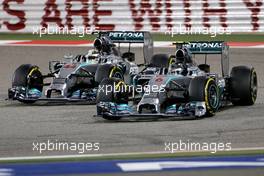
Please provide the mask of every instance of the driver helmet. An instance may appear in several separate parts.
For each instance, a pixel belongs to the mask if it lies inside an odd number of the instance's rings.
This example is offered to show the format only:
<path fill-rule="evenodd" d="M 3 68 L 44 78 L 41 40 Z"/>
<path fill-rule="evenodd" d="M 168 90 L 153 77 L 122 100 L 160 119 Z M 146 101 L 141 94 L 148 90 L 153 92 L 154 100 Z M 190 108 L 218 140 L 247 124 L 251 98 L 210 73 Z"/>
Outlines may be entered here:
<path fill-rule="evenodd" d="M 110 53 L 111 51 L 111 49 L 114 45 L 112 41 L 106 36 L 102 36 L 102 37 L 95 39 L 94 43 L 94 47 L 99 51 L 105 52 L 106 53 Z"/>
<path fill-rule="evenodd" d="M 183 62 L 188 63 L 193 63 L 192 58 L 191 60 L 191 55 L 188 49 L 186 48 L 181 48 L 183 49 L 178 49 L 175 53 L 176 61 L 177 65 L 179 63 L 185 63 Z"/>
<path fill-rule="evenodd" d="M 102 41 L 100 38 L 96 38 L 94 41 L 94 48 L 99 51 L 103 50 L 102 49 L 103 42 Z"/>

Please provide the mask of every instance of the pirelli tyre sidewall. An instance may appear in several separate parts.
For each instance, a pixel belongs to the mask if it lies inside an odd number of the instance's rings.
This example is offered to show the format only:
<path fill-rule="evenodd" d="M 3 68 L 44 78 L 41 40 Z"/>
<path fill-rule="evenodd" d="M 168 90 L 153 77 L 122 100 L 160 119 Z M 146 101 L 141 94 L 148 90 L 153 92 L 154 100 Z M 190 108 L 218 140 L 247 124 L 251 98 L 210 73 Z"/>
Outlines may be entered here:
<path fill-rule="evenodd" d="M 205 89 L 204 88 L 205 96 L 205 103 L 207 110 L 207 116 L 213 116 L 218 109 L 219 107 L 219 89 L 215 82 L 215 80 L 211 78 L 210 78 L 206 80 Z"/>
<path fill-rule="evenodd" d="M 126 85 L 124 81 L 120 79 L 116 78 L 107 78 L 103 79 L 98 87 L 96 103 L 103 102 L 123 103 L 127 103 L 126 97 L 127 99 L 128 94 L 126 91 Z"/>
<path fill-rule="evenodd" d="M 218 109 L 220 100 L 219 97 L 220 97 L 219 93 L 219 89 L 215 82 L 216 81 L 212 78 L 208 78 L 203 76 L 199 76 L 192 79 L 189 86 L 189 97 L 190 101 L 192 101 L 205 102 L 206 110 L 206 115 L 204 116 L 213 116 Z"/>
<path fill-rule="evenodd" d="M 33 88 L 39 89 L 37 90 L 42 91 L 43 89 L 43 78 L 42 74 L 39 69 L 39 67 L 29 64 L 24 64 L 20 66 L 15 70 L 12 81 L 12 87 L 19 87 L 17 86 L 26 87 L 30 89 Z"/>
<path fill-rule="evenodd" d="M 124 79 L 124 77 L 122 69 L 117 66 L 117 65 L 108 64 L 104 64 L 102 65 L 98 65 L 95 75 L 95 82 L 99 85 L 103 79 L 108 78 L 118 78 L 122 80 Z"/>
<path fill-rule="evenodd" d="M 257 84 L 258 86 L 257 79 L 257 75 L 255 70 L 253 67 L 241 66 L 237 66 L 232 68 L 230 76 L 231 77 L 230 88 L 230 92 L 231 102 L 235 105 L 252 105 L 255 103 L 257 96 Z"/>

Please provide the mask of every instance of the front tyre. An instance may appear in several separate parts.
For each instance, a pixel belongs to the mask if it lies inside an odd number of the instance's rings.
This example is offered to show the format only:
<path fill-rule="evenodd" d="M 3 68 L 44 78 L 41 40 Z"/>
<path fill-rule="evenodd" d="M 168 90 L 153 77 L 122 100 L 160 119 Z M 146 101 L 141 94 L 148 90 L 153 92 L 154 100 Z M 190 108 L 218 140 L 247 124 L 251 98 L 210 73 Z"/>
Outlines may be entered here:
<path fill-rule="evenodd" d="M 13 75 L 12 83 L 12 87 L 27 87 L 30 89 L 35 88 L 42 92 L 43 88 L 43 77 L 41 72 L 40 72 L 38 67 L 30 64 L 23 64 L 16 69 Z"/>
<path fill-rule="evenodd" d="M 21 87 L 25 88 L 26 91 L 33 91 L 42 92 L 43 88 L 43 78 L 42 74 L 37 66 L 29 64 L 23 64 L 16 69 L 13 75 L 12 82 L 12 88 Z M 17 99 L 20 101 L 24 103 L 30 104 L 35 102 L 37 100 L 31 100 Z"/>
<path fill-rule="evenodd" d="M 219 97 L 219 90 L 217 85 L 216 84 L 214 79 L 212 78 L 208 78 L 201 76 L 200 76 L 192 79 L 189 86 L 189 97 L 190 101 L 205 102 L 206 109 L 206 113 L 205 116 L 213 116 L 217 110 L 218 110 L 220 101 Z"/>
<path fill-rule="evenodd" d="M 255 103 L 257 96 L 257 75 L 255 69 L 252 67 L 241 66 L 237 66 L 232 68 L 230 76 L 231 78 L 230 86 L 230 90 L 231 102 L 235 105 L 252 105 Z"/>
<path fill-rule="evenodd" d="M 106 78 L 102 80 L 98 88 L 97 94 L 96 101 L 97 104 L 101 102 L 110 102 L 120 104 L 125 103 L 123 104 L 128 104 L 128 94 L 126 90 L 126 85 L 123 80 L 116 78 Z M 104 115 L 102 117 L 107 120 L 118 120 L 122 117 L 116 117 Z"/>
<path fill-rule="evenodd" d="M 110 64 L 104 64 L 102 65 L 98 65 L 95 75 L 95 82 L 99 85 L 103 79 L 108 78 L 118 78 L 122 80 L 124 79 L 123 72 L 118 66 Z"/>

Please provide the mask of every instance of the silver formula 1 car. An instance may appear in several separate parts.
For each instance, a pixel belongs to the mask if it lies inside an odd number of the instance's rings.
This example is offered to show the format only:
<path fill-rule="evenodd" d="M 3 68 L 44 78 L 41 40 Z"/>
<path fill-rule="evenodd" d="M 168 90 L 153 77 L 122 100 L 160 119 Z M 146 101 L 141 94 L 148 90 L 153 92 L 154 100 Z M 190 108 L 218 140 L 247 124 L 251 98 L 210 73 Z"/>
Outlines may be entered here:
<path fill-rule="evenodd" d="M 149 32 L 125 32 L 111 31 L 109 32 L 99 32 L 97 37 L 94 42 L 94 49 L 88 51 L 88 53 L 75 56 L 65 56 L 64 61 L 50 61 L 49 64 L 50 73 L 43 75 L 40 71 L 38 66 L 29 64 L 24 64 L 20 66 L 15 70 L 12 81 L 12 87 L 8 91 L 8 95 L 9 99 L 27 103 L 32 103 L 37 101 L 84 102 L 95 103 L 97 90 L 98 86 L 104 78 L 118 78 L 122 80 L 127 84 L 131 84 L 133 76 L 138 74 L 138 66 L 134 63 L 135 57 L 135 53 L 131 52 L 130 45 L 134 43 L 142 43 L 145 59 L 152 56 L 153 48 L 153 43 Z M 121 54 L 119 45 L 124 43 L 129 43 L 128 51 Z M 114 44 L 114 43 L 118 43 L 118 47 Z"/>
<path fill-rule="evenodd" d="M 257 97 L 257 75 L 253 67 L 241 66 L 233 67 L 229 75 L 229 48 L 226 43 L 217 41 L 213 42 L 206 42 L 202 42 L 173 43 L 177 46 L 175 54 L 169 57 L 164 54 L 160 54 L 154 55 L 145 68 L 138 74 L 133 77 L 133 87 L 127 85 L 121 80 L 117 78 L 112 78 L 103 80 L 97 95 L 97 115 L 109 120 L 118 120 L 123 117 L 179 117 L 192 117 L 213 116 L 218 109 L 231 103 L 235 105 L 253 105 Z M 221 55 L 221 61 L 222 75 L 210 72 L 210 67 L 207 63 L 207 55 L 212 55 L 214 54 Z M 205 64 L 196 65 L 193 55 L 200 54 L 205 55 Z"/>

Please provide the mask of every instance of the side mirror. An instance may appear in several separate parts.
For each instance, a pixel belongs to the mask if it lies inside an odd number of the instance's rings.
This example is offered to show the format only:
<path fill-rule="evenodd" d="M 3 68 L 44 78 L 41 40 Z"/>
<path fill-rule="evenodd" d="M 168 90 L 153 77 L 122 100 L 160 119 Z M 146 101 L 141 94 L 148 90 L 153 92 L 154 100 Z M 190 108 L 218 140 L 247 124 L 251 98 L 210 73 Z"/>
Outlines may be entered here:
<path fill-rule="evenodd" d="M 198 65 L 198 68 L 206 73 L 209 73 L 210 71 L 210 66 L 207 64 L 202 64 Z"/>
<path fill-rule="evenodd" d="M 124 58 L 125 60 L 125 58 L 130 62 L 134 62 L 135 60 L 135 54 L 131 52 L 126 52 L 122 54 L 122 58 Z"/>

